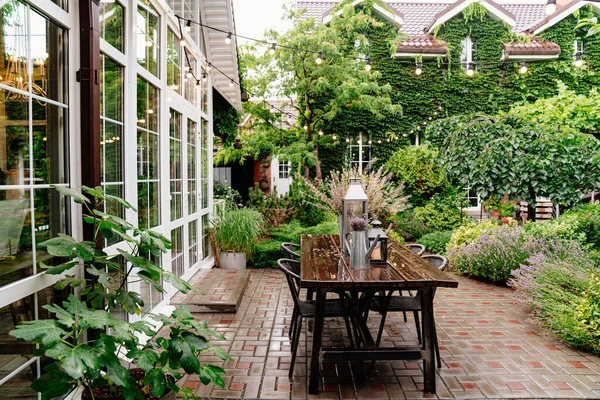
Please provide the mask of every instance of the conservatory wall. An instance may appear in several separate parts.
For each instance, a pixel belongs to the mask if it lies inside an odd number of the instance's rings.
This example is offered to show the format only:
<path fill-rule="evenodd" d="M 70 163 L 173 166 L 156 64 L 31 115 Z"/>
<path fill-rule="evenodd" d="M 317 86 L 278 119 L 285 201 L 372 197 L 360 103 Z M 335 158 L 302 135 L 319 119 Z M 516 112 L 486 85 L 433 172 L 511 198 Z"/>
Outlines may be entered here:
<path fill-rule="evenodd" d="M 213 267 L 207 229 L 212 202 L 212 84 L 211 73 L 206 81 L 188 79 L 189 65 L 197 78 L 201 77 L 207 64 L 205 36 L 199 25 L 188 31 L 181 28 L 175 14 L 194 21 L 202 21 L 200 2 L 193 0 L 116 0 L 112 2 L 100 2 L 100 61 L 99 70 L 101 130 L 101 182 L 107 192 L 124 198 L 138 210 L 125 210 L 113 205 L 111 210 L 131 222 L 157 231 L 171 238 L 173 247 L 159 259 L 163 267 L 188 280 L 198 269 Z M 38 399 L 39 395 L 28 387 L 43 367 L 43 362 L 32 356 L 36 346 L 16 342 L 8 333 L 19 322 L 49 317 L 42 305 L 62 301 L 69 293 L 53 288 L 56 279 L 41 273 L 40 263 L 51 265 L 54 258 L 39 247 L 40 243 L 63 232 L 82 238 L 82 208 L 61 196 L 50 185 L 81 187 L 82 167 L 90 158 L 82 154 L 80 124 L 78 69 L 80 48 L 78 0 L 10 0 L 0 3 L 0 254 L 0 398 Z M 142 314 L 165 311 L 175 290 L 165 283 L 167 294 L 163 296 L 131 275 L 127 284 L 142 295 L 145 305 Z M 104 243 L 107 254 L 116 254 L 122 243 L 111 241 Z M 183 34 L 189 57 L 189 64 L 180 43 Z"/>

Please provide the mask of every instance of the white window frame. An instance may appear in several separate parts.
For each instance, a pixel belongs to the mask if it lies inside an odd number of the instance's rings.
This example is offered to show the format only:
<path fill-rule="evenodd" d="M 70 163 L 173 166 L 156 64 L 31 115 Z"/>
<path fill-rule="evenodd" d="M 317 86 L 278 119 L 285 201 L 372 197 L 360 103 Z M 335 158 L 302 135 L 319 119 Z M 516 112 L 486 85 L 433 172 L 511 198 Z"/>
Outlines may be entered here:
<path fill-rule="evenodd" d="M 473 42 L 469 35 L 461 41 L 461 69 L 467 70 L 470 63 L 474 70 L 476 68 L 473 64 Z"/>

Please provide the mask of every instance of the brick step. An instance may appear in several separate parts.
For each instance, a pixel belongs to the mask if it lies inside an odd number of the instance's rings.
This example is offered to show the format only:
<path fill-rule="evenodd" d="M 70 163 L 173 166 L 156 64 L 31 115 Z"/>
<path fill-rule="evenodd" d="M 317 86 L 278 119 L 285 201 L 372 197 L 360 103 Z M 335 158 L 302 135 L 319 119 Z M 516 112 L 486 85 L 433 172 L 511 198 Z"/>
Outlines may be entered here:
<path fill-rule="evenodd" d="M 226 313 L 236 313 L 240 304 L 250 279 L 250 270 L 225 270 L 217 268 L 209 270 L 201 270 L 192 277 L 189 282 L 194 288 L 199 290 L 203 293 L 193 292 L 185 294 L 180 293 L 174 296 L 171 300 L 171 304 L 175 306 L 182 305 L 186 306 L 194 313 L 209 313 L 213 312 Z"/>

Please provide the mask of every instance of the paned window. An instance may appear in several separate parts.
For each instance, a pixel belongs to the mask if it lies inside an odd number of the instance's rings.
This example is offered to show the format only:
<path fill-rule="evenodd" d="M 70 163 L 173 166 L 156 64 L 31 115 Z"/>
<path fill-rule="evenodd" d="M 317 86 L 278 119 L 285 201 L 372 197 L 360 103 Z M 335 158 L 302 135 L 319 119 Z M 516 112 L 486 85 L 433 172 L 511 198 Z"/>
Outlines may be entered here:
<path fill-rule="evenodd" d="M 177 276 L 182 276 L 184 272 L 183 241 L 183 227 L 179 226 L 171 231 L 171 268 L 172 268 L 171 272 Z"/>
<path fill-rule="evenodd" d="M 184 78 L 184 93 L 185 99 L 194 105 L 198 104 L 197 103 L 197 95 L 198 89 L 196 85 L 196 79 L 193 79 L 195 75 L 201 83 L 201 77 L 197 73 L 196 67 L 197 63 L 195 58 L 191 55 L 188 55 L 189 63 L 189 67 L 186 59 L 183 60 L 185 66 L 184 68 L 186 75 Z"/>
<path fill-rule="evenodd" d="M 171 29 L 169 29 L 167 35 L 167 85 L 177 93 L 181 93 L 181 46 L 179 42 L 179 39 Z"/>
<path fill-rule="evenodd" d="M 584 52 L 584 41 L 581 39 L 575 39 L 574 42 L 574 53 L 572 54 L 578 54 L 576 53 L 583 54 Z"/>
<path fill-rule="evenodd" d="M 208 144 L 208 121 L 202 118 L 201 127 L 200 154 L 200 172 L 201 194 L 201 208 L 204 209 L 208 207 L 208 174 L 209 168 L 208 163 L 209 159 Z"/>
<path fill-rule="evenodd" d="M 158 77 L 159 71 L 159 56 L 160 52 L 159 45 L 160 41 L 159 34 L 159 17 L 156 11 L 150 4 L 148 0 L 139 0 L 137 14 L 137 58 L 138 64 L 145 68 L 151 73 Z"/>
<path fill-rule="evenodd" d="M 280 161 L 279 164 L 279 178 L 281 179 L 285 179 L 289 178 L 289 162 L 285 161 Z"/>
<path fill-rule="evenodd" d="M 202 68 L 200 76 L 202 84 L 201 85 L 201 89 L 199 94 L 200 98 L 199 100 L 200 102 L 200 109 L 204 114 L 208 113 L 208 90 L 209 88 L 206 82 L 202 82 L 202 79 L 203 81 L 205 76 L 208 80 L 208 73 L 203 69 Z"/>
<path fill-rule="evenodd" d="M 182 217 L 182 185 L 183 181 L 182 174 L 182 137 L 181 133 L 182 127 L 182 115 L 179 113 L 171 109 L 170 114 L 170 188 L 170 210 L 171 222 Z"/>
<path fill-rule="evenodd" d="M 193 214 L 197 212 L 197 176 L 196 170 L 197 164 L 197 145 L 198 131 L 196 122 L 188 119 L 187 134 L 188 138 L 187 147 L 188 145 L 187 154 L 188 161 L 187 166 L 188 169 L 187 176 L 188 214 Z"/>
<path fill-rule="evenodd" d="M 350 167 L 355 169 L 359 171 L 364 171 L 367 166 L 371 160 L 371 145 L 367 143 L 369 143 L 367 138 L 361 133 L 359 133 L 359 136 L 354 143 L 352 140 L 348 146 L 348 156 Z"/>
<path fill-rule="evenodd" d="M 200 47 L 202 42 L 201 37 L 201 27 L 195 22 L 200 22 L 199 4 L 201 3 L 197 0 L 167 0 L 167 3 L 176 15 L 182 16 L 184 18 L 181 22 L 184 27 L 187 23 L 188 18 L 192 22 L 189 26 L 189 34 L 193 41 Z M 204 54 L 204 50 L 202 47 L 201 50 Z"/>
<path fill-rule="evenodd" d="M 138 223 L 140 227 L 151 228 L 160 225 L 160 210 L 159 195 L 160 191 L 159 172 L 159 90 L 139 76 L 137 82 L 137 151 L 138 193 Z"/>
<path fill-rule="evenodd" d="M 189 248 L 188 246 L 189 265 L 192 266 L 198 262 L 198 220 L 193 221 L 189 222 L 188 226 Z"/>
<path fill-rule="evenodd" d="M 99 7 L 100 33 L 100 37 L 115 48 L 124 54 L 124 39 L 125 35 L 124 28 L 124 7 L 116 1 L 111 2 L 100 2 Z"/>
<path fill-rule="evenodd" d="M 466 70 L 468 68 L 469 64 L 472 64 L 473 60 L 473 43 L 470 37 L 466 37 L 461 43 L 462 47 L 461 58 L 461 67 Z"/>
<path fill-rule="evenodd" d="M 124 198 L 124 188 L 123 135 L 123 108 L 124 68 L 106 55 L 101 54 L 100 98 L 101 102 L 101 182 L 107 193 L 121 198 Z M 124 216 L 124 208 L 117 202 L 106 202 L 105 207 L 105 212 L 122 217 Z M 116 236 L 106 243 L 111 244 L 118 240 Z"/>
<path fill-rule="evenodd" d="M 149 312 L 159 303 L 163 300 L 163 294 L 150 284 L 146 282 L 140 282 L 140 297 L 144 301 L 144 305 L 141 309 L 143 315 Z M 160 265 L 161 258 L 148 253 L 143 256 L 153 261 L 155 264 Z M 162 284 L 162 277 L 161 282 Z"/>
<path fill-rule="evenodd" d="M 210 244 L 209 233 L 209 227 L 210 229 L 209 220 L 209 214 L 202 215 L 202 259 L 206 259 L 211 256 L 212 252 Z"/>
<path fill-rule="evenodd" d="M 0 335 L 3 341 L 0 357 L 0 399 L 38 398 L 29 386 L 40 374 L 40 361 L 32 356 L 37 346 L 19 341 L 7 335 L 19 322 L 50 318 L 49 313 L 42 306 L 63 301 L 68 294 L 48 286 L 31 295 L 31 282 L 38 283 L 42 280 L 24 280 L 41 272 L 40 263 L 55 265 L 62 262 L 46 252 L 39 244 L 61 233 L 69 234 L 68 201 L 49 185 L 69 186 L 67 162 L 68 134 L 68 98 L 66 31 L 26 4 L 18 1 L 2 1 L 0 5 L 0 84 L 4 85 L 0 91 L 0 289 L 13 283 L 12 293 L 22 293 L 22 298 L 14 301 L 2 291 L 0 297 Z M 67 2 L 54 1 L 61 7 Z"/>

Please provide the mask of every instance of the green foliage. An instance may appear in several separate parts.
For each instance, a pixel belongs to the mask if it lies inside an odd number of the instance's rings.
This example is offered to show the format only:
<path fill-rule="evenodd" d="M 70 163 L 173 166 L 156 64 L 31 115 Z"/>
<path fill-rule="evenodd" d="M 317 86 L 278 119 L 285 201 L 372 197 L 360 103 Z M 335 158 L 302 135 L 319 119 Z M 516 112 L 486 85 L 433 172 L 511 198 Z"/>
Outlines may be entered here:
<path fill-rule="evenodd" d="M 151 230 L 141 229 L 114 215 L 103 212 L 105 202 L 115 202 L 127 209 L 134 210 L 130 203 L 105 193 L 101 187 L 83 188 L 84 194 L 65 187 L 53 187 L 63 195 L 84 206 L 84 222 L 92 224 L 98 240 L 91 242 L 80 241 L 63 234 L 39 244 L 51 254 L 66 260 L 63 264 L 49 266 L 40 264 L 46 274 L 54 275 L 65 274 L 55 285 L 56 289 L 78 288 L 81 299 L 72 295 L 62 303 L 42 306 L 55 318 L 23 322 L 8 334 L 19 339 L 41 345 L 35 354 L 55 360 L 32 385 L 46 399 L 58 397 L 68 392 L 75 386 L 83 386 L 87 391 L 99 385 L 111 387 L 113 392 L 120 392 L 126 400 L 140 399 L 142 389 L 120 361 L 119 354 L 126 354 L 133 364 L 145 370 L 147 380 L 152 378 L 152 391 L 155 397 L 161 397 L 166 390 L 180 391 L 174 382 L 182 378 L 181 367 L 187 373 L 199 374 L 204 384 L 213 383 L 223 387 L 223 369 L 198 362 L 198 355 L 209 350 L 223 360 L 231 358 L 222 349 L 208 344 L 210 338 L 225 339 L 221 334 L 208 329 L 205 321 L 197 321 L 184 306 L 176 310 L 169 316 L 154 316 L 169 328 L 168 338 L 156 337 L 155 327 L 144 321 L 131 322 L 113 317 L 113 312 L 125 310 L 129 315 L 139 315 L 144 303 L 139 293 L 129 291 L 126 283 L 134 270 L 138 280 L 165 294 L 163 282 L 170 282 L 177 289 L 185 293 L 193 289 L 190 285 L 152 261 L 153 256 L 158 257 L 172 247 L 167 238 Z M 94 244 L 118 236 L 126 245 L 127 251 L 120 249 L 118 257 L 110 257 Z M 73 274 L 77 266 L 85 272 L 85 278 L 78 278 Z M 92 331 L 103 332 L 94 340 L 86 342 L 81 339 L 91 339 Z M 151 338 L 144 345 L 138 340 L 143 334 Z M 207 379 L 202 379 L 206 370 L 213 371 Z"/>
<path fill-rule="evenodd" d="M 241 208 L 239 209 L 226 210 L 223 216 L 215 217 L 212 228 L 215 242 L 221 251 L 230 251 L 237 252 L 252 253 L 256 244 L 256 240 L 264 233 L 264 217 L 256 210 L 248 208 Z"/>
<path fill-rule="evenodd" d="M 433 195 L 442 193 L 447 188 L 449 184 L 444 170 L 438 162 L 438 151 L 427 145 L 422 146 L 408 146 L 400 149 L 392 154 L 392 155 L 386 163 L 386 166 L 393 175 L 395 181 L 404 184 L 406 193 L 411 195 L 410 202 L 415 205 L 422 205 L 425 200 L 429 200 Z"/>
<path fill-rule="evenodd" d="M 593 271 L 590 275 L 587 286 L 581 295 L 582 298 L 577 306 L 577 320 L 585 326 L 586 330 L 591 336 L 590 344 L 596 353 L 600 352 L 600 273 Z"/>
<path fill-rule="evenodd" d="M 287 253 L 281 248 L 282 241 L 275 239 L 268 239 L 257 243 L 255 250 L 248 259 L 248 265 L 258 268 L 266 267 L 277 268 L 276 260 L 287 257 Z"/>
<path fill-rule="evenodd" d="M 214 180 L 213 185 L 213 196 L 215 200 L 225 200 L 226 208 L 235 208 L 242 200 L 240 193 L 238 191 L 227 185 L 224 185 Z"/>
<path fill-rule="evenodd" d="M 580 21 L 576 28 L 580 28 L 585 27 L 590 29 L 585 37 L 589 37 L 598 34 L 600 31 L 600 23 L 598 23 L 598 18 L 596 16 L 592 17 L 586 18 Z"/>
<path fill-rule="evenodd" d="M 454 117 L 431 124 L 427 131 L 427 137 L 440 146 L 440 161 L 445 168 L 450 179 L 458 182 L 463 187 L 469 186 L 484 199 L 493 196 L 502 197 L 506 194 L 518 199 L 523 199 L 532 204 L 536 203 L 536 197 L 550 197 L 554 203 L 571 204 L 578 201 L 582 194 L 586 194 L 600 185 L 600 143 L 592 136 L 576 132 L 566 131 L 560 132 L 548 131 L 517 118 L 500 118 L 479 115 L 475 116 Z"/>
<path fill-rule="evenodd" d="M 465 217 L 461 215 L 461 211 L 453 201 L 449 201 L 442 197 L 438 196 L 422 207 L 416 207 L 414 210 L 414 214 L 416 218 L 422 220 L 427 227 L 428 231 L 442 231 L 451 230 L 467 222 L 466 221 Z"/>
<path fill-rule="evenodd" d="M 413 241 L 429 233 L 430 231 L 423 220 L 415 215 L 415 210 L 411 209 L 397 215 L 394 222 L 394 229 L 400 237 L 407 241 Z"/>
<path fill-rule="evenodd" d="M 213 90 L 213 123 L 214 135 L 220 137 L 224 146 L 228 146 L 233 143 L 237 135 L 237 126 L 240 121 L 240 115 L 236 109 L 215 90 Z"/>
<path fill-rule="evenodd" d="M 416 241 L 425 246 L 427 250 L 435 254 L 444 255 L 446 252 L 446 247 L 452 236 L 452 231 L 439 231 L 426 234 Z"/>
<path fill-rule="evenodd" d="M 457 247 L 469 244 L 473 242 L 480 237 L 485 233 L 492 231 L 501 227 L 497 221 L 489 220 L 484 221 L 470 225 L 462 226 L 455 230 L 452 235 L 447 247 Z"/>

